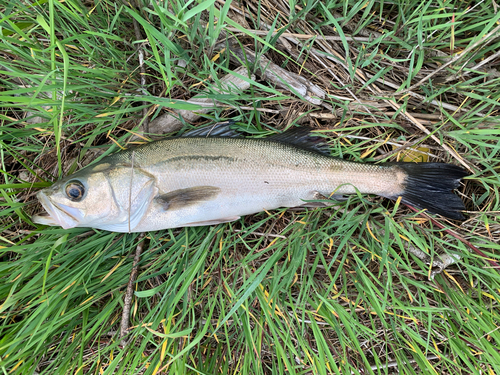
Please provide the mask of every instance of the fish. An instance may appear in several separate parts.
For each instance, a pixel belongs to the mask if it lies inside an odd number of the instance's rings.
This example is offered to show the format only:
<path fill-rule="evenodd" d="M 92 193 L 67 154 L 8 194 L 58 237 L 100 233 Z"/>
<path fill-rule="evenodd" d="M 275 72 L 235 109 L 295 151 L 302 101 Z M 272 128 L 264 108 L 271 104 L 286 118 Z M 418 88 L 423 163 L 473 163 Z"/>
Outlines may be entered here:
<path fill-rule="evenodd" d="M 373 194 L 394 200 L 400 198 L 405 204 L 455 220 L 463 220 L 464 203 L 453 191 L 467 174 L 462 167 L 445 163 L 420 163 L 404 162 L 372 164 L 348 161 L 332 157 L 322 138 L 314 135 L 309 128 L 297 127 L 265 138 L 245 137 L 235 130 L 232 120 L 215 125 L 199 128 L 178 137 L 170 137 L 114 153 L 58 181 L 36 194 L 46 212 L 32 217 L 34 223 L 65 228 L 86 227 L 124 233 L 153 231 L 171 228 L 214 225 L 234 221 L 243 216 L 284 207 L 314 206 L 348 194 Z"/>

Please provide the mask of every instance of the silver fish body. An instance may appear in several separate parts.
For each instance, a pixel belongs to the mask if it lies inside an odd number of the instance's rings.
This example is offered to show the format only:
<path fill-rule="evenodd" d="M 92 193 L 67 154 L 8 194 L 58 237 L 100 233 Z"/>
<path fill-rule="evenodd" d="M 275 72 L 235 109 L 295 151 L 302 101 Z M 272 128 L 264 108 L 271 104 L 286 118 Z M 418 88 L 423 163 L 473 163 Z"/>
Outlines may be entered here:
<path fill-rule="evenodd" d="M 307 138 L 302 134 L 297 142 L 283 142 L 276 138 L 266 139 L 200 136 L 172 138 L 154 142 L 114 154 L 62 180 L 38 193 L 38 197 L 50 216 L 35 216 L 34 221 L 42 224 L 60 225 L 65 228 L 78 227 L 91 227 L 119 232 L 140 232 L 187 226 L 209 225 L 236 220 L 242 216 L 281 207 L 294 207 L 304 205 L 307 201 L 321 199 L 332 195 L 360 193 L 375 194 L 390 198 L 404 197 L 410 173 L 405 169 L 403 164 L 379 165 L 350 162 L 328 156 L 309 146 Z M 455 172 L 452 185 L 457 185 L 460 177 L 457 167 L 451 166 Z M 446 186 L 447 194 L 454 197 L 450 192 L 450 186 Z M 427 163 L 445 166 L 449 164 Z"/>

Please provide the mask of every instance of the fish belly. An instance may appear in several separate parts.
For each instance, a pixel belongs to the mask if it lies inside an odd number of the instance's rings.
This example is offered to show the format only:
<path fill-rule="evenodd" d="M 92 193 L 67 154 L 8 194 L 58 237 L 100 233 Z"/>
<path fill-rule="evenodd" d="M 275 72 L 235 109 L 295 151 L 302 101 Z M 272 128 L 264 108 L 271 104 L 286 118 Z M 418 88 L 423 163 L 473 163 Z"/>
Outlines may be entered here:
<path fill-rule="evenodd" d="M 320 187 L 312 181 L 299 182 L 282 178 L 277 178 L 270 175 L 265 178 L 261 176 L 249 176 L 243 177 L 239 174 L 238 178 L 227 178 L 215 176 L 211 178 L 199 178 L 195 181 L 190 181 L 178 186 L 170 187 L 170 192 L 179 189 L 187 189 L 198 186 L 213 186 L 221 189 L 215 198 L 184 207 L 177 207 L 173 210 L 166 208 L 163 202 L 153 201 L 147 213 L 134 231 L 145 231 L 187 226 L 207 225 L 236 220 L 242 216 L 275 209 L 281 207 L 294 207 L 305 204 L 307 200 L 313 200 L 317 191 L 321 190 L 328 195 L 327 190 Z M 293 178 L 293 173 L 288 176 Z"/>

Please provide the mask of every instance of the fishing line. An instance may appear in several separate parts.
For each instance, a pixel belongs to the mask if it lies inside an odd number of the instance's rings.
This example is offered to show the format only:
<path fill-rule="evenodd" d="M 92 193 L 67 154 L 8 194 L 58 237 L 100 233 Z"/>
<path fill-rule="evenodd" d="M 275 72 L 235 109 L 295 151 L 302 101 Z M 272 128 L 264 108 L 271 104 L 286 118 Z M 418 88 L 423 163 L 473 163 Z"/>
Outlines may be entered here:
<path fill-rule="evenodd" d="M 134 174 L 134 157 L 135 151 L 132 151 L 131 162 L 131 177 L 129 189 L 129 197 L 128 216 L 128 233 L 131 233 L 131 201 L 132 189 Z"/>

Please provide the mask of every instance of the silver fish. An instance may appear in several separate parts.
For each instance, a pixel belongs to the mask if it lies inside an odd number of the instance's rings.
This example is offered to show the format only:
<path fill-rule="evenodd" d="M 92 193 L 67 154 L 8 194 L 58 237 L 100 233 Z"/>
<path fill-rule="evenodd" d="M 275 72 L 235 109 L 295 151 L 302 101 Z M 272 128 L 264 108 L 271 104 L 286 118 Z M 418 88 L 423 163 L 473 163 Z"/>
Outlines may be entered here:
<path fill-rule="evenodd" d="M 232 122 L 196 130 L 184 136 L 156 141 L 111 155 L 61 180 L 36 195 L 49 215 L 34 215 L 33 221 L 40 224 L 61 226 L 66 229 L 76 227 L 90 227 L 118 232 L 143 232 L 178 227 L 212 225 L 236 220 L 242 216 L 283 207 L 295 207 L 305 205 L 310 201 L 359 192 L 378 195 L 392 199 L 402 198 L 402 202 L 454 219 L 464 219 L 460 211 L 464 209 L 461 199 L 452 193 L 466 173 L 461 167 L 442 163 L 397 163 L 375 164 L 351 162 L 331 157 L 318 144 L 317 137 L 312 137 L 308 128 L 297 128 L 263 139 L 239 137 L 230 129 Z"/>

